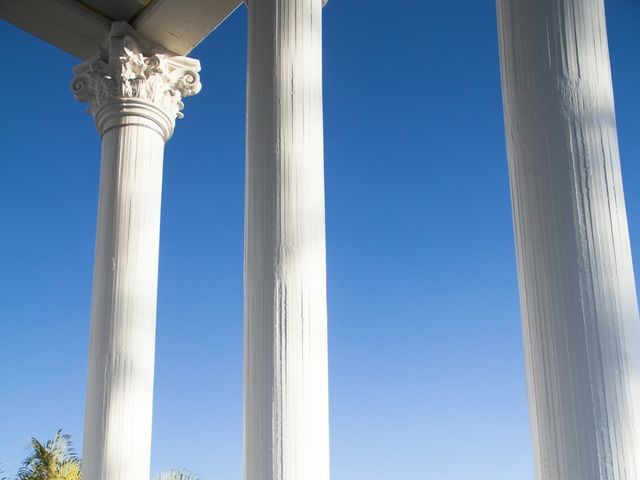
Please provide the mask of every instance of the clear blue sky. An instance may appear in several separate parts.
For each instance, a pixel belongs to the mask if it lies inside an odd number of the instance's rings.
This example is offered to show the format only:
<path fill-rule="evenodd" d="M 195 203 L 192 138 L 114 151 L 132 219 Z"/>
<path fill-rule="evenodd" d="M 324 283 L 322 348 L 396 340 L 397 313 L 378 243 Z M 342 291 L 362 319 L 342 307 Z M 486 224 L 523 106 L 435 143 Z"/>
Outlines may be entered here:
<path fill-rule="evenodd" d="M 499 78 L 495 8 L 493 0 L 430 0 L 398 3 L 387 0 L 331 0 L 324 12 L 324 71 L 332 480 L 532 480 L 532 469 Z M 32 435 L 45 440 L 61 427 L 71 434 L 79 451 L 82 442 L 92 270 L 98 187 L 99 139 L 85 106 L 74 100 L 68 87 L 75 59 L 5 23 L 0 23 L 3 59 L 0 148 L 0 467 L 13 475 Z M 186 100 L 185 116 L 166 148 L 160 260 L 153 446 L 153 471 L 185 466 L 209 479 L 242 479 L 242 271 L 246 13 L 243 7 L 191 54 L 202 61 L 202 93 Z M 636 259 L 640 259 L 640 5 L 637 0 L 606 0 L 622 162 L 631 236 Z"/>

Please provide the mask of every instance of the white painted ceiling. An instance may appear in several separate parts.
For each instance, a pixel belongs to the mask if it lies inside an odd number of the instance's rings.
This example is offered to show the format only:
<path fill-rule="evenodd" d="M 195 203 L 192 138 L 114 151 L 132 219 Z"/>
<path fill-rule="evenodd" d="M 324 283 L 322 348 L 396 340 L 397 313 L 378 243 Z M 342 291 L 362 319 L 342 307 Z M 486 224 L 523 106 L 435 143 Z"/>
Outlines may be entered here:
<path fill-rule="evenodd" d="M 94 55 L 107 36 L 113 21 L 127 21 L 144 37 L 154 44 L 158 44 L 175 53 L 186 55 L 197 45 L 243 2 L 240 0 L 0 0 L 0 17 L 79 58 L 86 59 Z"/>
<path fill-rule="evenodd" d="M 137 14 L 141 13 L 143 9 L 153 2 L 153 0 L 83 0 L 85 1 L 75 0 L 81 3 L 83 3 L 87 6 L 105 16 L 114 20 L 121 20 L 130 22 Z"/>

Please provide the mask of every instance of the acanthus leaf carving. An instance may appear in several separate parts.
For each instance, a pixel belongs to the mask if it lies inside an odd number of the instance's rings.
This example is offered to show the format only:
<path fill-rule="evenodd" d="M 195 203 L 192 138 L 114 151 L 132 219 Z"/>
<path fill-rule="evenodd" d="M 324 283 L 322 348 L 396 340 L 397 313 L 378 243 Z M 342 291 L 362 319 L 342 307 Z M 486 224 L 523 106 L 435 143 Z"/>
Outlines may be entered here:
<path fill-rule="evenodd" d="M 101 106 L 114 100 L 133 98 L 147 101 L 163 111 L 172 121 L 176 118 L 182 118 L 183 98 L 197 94 L 201 88 L 199 76 L 200 66 L 199 61 L 186 57 L 167 54 L 160 48 L 156 48 L 148 57 L 144 55 L 136 40 L 130 35 L 112 32 L 106 49 L 101 50 L 96 57 L 75 67 L 71 88 L 76 100 L 89 103 L 89 112 L 95 115 Z"/>

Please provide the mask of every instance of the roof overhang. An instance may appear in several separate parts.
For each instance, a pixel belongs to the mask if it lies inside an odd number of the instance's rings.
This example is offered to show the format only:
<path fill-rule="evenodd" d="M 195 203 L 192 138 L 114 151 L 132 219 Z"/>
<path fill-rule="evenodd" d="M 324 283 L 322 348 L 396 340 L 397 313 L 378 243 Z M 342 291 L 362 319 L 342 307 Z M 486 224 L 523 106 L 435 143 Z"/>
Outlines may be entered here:
<path fill-rule="evenodd" d="M 112 22 L 117 21 L 125 21 L 150 42 L 161 45 L 167 50 L 180 55 L 186 55 L 216 28 L 244 1 L 242 0 L 0 0 L 0 17 L 51 44 L 83 60 L 94 56 L 109 34 Z"/>

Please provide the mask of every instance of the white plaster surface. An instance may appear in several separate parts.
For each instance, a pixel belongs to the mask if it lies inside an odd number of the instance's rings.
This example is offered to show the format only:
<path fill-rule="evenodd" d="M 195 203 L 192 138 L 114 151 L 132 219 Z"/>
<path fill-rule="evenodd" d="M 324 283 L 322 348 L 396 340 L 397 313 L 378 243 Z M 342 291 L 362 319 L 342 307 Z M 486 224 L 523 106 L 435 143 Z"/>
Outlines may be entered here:
<path fill-rule="evenodd" d="M 245 480 L 329 480 L 327 333 L 323 150 L 322 99 L 322 0 L 252 0 L 247 3 L 249 11 L 245 247 Z"/>
<path fill-rule="evenodd" d="M 164 144 L 162 136 L 151 128 L 137 127 L 113 128 L 103 137 L 99 209 L 94 276 L 89 374 L 83 452 L 83 478 L 90 480 L 133 479 L 150 479 L 151 422 L 152 418 L 156 301 L 163 150 Z"/>
<path fill-rule="evenodd" d="M 497 0 L 506 134 L 521 298 L 522 321 L 535 466 L 537 479 L 580 480 L 597 479 L 640 480 L 640 328 L 620 168 L 603 0 Z"/>
<path fill-rule="evenodd" d="M 182 105 L 181 97 L 197 93 L 200 87 L 197 71 L 199 66 L 196 60 L 142 53 L 135 39 L 128 35 L 126 25 L 114 25 L 109 42 L 109 49 L 94 59 L 76 67 L 72 88 L 76 98 L 89 103 L 102 139 L 99 203 L 93 285 L 91 332 L 82 470 L 83 480 L 146 480 L 150 478 L 150 466 L 157 284 L 163 154 L 165 141 L 171 136 L 175 119 Z"/>

